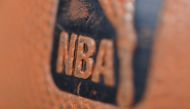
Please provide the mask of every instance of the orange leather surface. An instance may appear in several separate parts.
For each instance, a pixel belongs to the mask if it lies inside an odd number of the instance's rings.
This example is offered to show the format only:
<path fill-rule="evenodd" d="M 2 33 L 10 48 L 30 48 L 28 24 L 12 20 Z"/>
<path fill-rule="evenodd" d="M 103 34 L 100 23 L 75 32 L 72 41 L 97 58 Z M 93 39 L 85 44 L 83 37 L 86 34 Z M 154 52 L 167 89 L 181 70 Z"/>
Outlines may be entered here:
<path fill-rule="evenodd" d="M 0 109 L 70 109 L 74 108 L 87 109 L 92 109 L 96 108 L 105 109 L 117 108 L 118 107 L 94 101 L 63 92 L 60 92 L 55 86 L 51 78 L 49 65 L 51 51 L 56 10 L 58 1 L 56 0 L 0 0 Z M 142 109 L 189 109 L 190 107 L 190 65 L 190 35 L 190 23 L 189 19 L 190 13 L 190 4 L 189 0 L 165 0 L 165 5 L 163 8 L 163 13 L 161 18 L 160 27 L 155 43 L 154 52 L 152 63 L 150 76 L 148 81 L 148 85 L 145 97 L 135 108 Z"/>

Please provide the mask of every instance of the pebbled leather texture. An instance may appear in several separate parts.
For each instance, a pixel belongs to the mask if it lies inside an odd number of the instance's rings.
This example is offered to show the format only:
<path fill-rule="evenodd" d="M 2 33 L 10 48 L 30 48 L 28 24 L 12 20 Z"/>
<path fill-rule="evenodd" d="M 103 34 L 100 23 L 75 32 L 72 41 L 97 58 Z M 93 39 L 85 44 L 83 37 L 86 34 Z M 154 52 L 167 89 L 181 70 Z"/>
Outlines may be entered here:
<path fill-rule="evenodd" d="M 53 35 L 54 30 L 55 18 L 57 10 L 58 2 L 57 0 L 1 0 L 0 3 L 0 78 L 0 109 L 76 109 L 111 109 L 120 108 L 120 107 L 95 101 L 64 92 L 60 92 L 54 84 L 52 80 L 49 63 L 50 63 Z M 142 100 L 138 104 L 133 107 L 129 107 L 127 108 L 148 109 L 189 109 L 190 107 L 189 100 L 190 102 L 190 82 L 189 77 L 190 53 L 189 44 L 190 24 L 188 16 L 190 16 L 190 0 L 164 0 L 163 12 L 160 16 L 159 28 L 156 33 L 155 44 L 153 48 L 153 53 L 151 61 L 149 76 L 147 79 L 147 85 L 145 94 Z"/>

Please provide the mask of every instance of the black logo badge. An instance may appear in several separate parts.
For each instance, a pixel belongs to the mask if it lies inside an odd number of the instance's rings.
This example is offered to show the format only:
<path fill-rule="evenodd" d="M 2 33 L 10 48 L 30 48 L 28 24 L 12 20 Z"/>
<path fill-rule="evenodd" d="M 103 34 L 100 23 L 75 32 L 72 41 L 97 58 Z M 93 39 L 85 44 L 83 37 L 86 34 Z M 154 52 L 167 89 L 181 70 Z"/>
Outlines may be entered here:
<path fill-rule="evenodd" d="M 106 17 L 98 1 L 96 0 L 60 0 L 59 5 L 55 27 L 54 37 L 51 66 L 52 75 L 55 83 L 60 90 L 68 92 L 77 95 L 95 100 L 113 104 L 116 104 L 116 97 L 119 81 L 119 72 L 118 68 L 119 64 L 118 60 L 117 51 L 115 44 L 116 36 L 115 30 L 110 23 Z"/>

